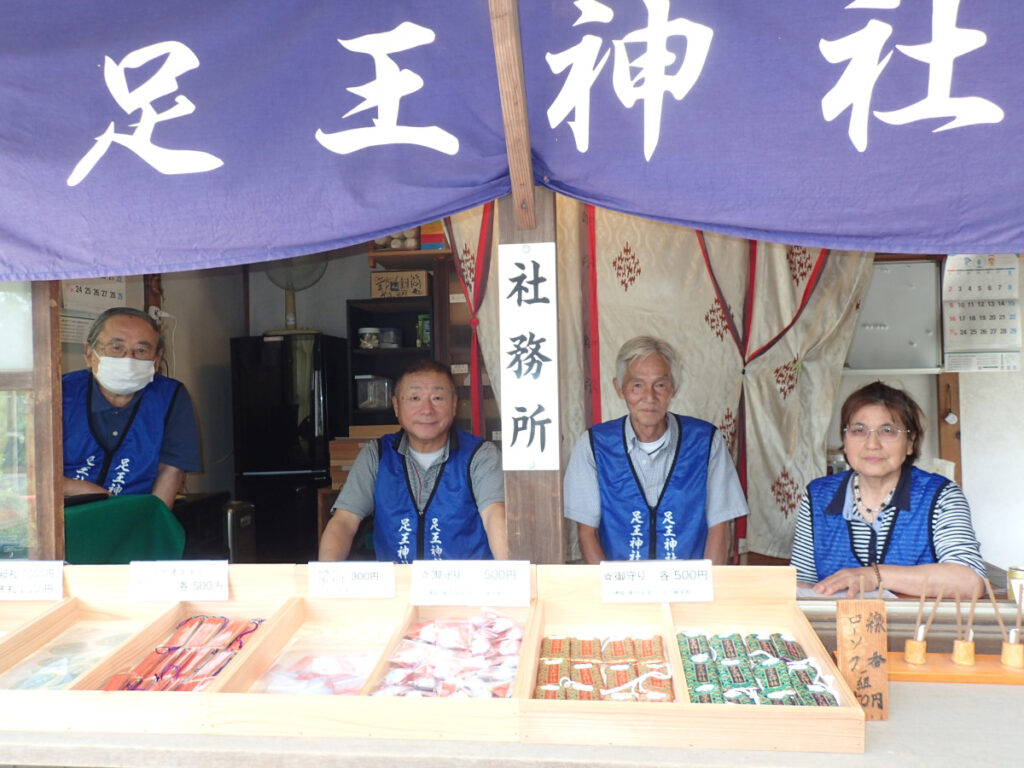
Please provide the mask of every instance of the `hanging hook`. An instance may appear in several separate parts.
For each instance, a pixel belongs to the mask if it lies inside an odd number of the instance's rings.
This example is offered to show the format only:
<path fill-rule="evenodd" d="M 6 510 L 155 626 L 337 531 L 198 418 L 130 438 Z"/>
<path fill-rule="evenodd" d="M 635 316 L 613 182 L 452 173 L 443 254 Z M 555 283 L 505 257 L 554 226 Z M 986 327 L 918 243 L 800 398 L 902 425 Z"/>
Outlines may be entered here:
<path fill-rule="evenodd" d="M 952 409 L 952 401 L 951 384 L 947 382 L 946 389 L 946 412 L 944 418 L 943 416 L 945 422 L 950 425 L 956 425 L 959 419 Z"/>

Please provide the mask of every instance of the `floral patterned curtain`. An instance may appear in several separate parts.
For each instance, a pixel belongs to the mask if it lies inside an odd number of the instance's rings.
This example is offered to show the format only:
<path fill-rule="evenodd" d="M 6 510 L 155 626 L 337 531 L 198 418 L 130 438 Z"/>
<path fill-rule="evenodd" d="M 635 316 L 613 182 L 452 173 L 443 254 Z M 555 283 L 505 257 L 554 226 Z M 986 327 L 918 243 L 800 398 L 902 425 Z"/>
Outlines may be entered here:
<path fill-rule="evenodd" d="M 825 473 L 826 433 L 861 301 L 869 286 L 873 254 L 858 252 L 823 251 L 712 234 L 585 206 L 565 197 L 556 198 L 557 225 L 562 466 L 579 437 L 595 418 L 605 420 L 624 415 L 627 409 L 613 388 L 615 354 L 625 340 L 641 333 L 661 336 L 680 352 L 682 370 L 673 410 L 715 423 L 724 435 L 746 485 L 750 514 L 739 550 L 788 559 L 799 499 L 808 481 Z M 498 371 L 497 299 L 485 296 L 479 312 L 482 353 L 489 371 Z M 458 243 L 478 242 L 481 215 L 468 212 L 452 219 Z"/>

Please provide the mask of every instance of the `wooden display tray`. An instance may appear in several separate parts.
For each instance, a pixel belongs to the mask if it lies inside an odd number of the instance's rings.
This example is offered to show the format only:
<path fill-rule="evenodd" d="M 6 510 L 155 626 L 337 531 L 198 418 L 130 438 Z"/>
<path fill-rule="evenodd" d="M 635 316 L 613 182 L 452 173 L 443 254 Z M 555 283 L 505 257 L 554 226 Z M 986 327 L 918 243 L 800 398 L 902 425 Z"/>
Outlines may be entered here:
<path fill-rule="evenodd" d="M 522 703 L 521 740 L 548 743 L 841 752 L 864 752 L 864 713 L 796 603 L 795 570 L 789 567 L 715 567 L 713 571 L 715 601 L 702 603 L 602 605 L 596 569 L 579 566 L 538 566 L 538 594 L 544 635 L 596 636 L 661 635 L 673 669 L 674 703 L 528 700 Z M 676 636 L 682 630 L 751 632 L 778 631 L 791 635 L 832 679 L 840 707 L 747 706 L 728 704 L 691 704 L 688 699 Z M 536 668 L 539 658 L 539 645 L 523 651 L 521 666 Z"/>
<path fill-rule="evenodd" d="M 129 603 L 113 603 L 81 597 L 68 597 L 53 604 L 42 614 L 0 639 L 0 677 L 35 653 L 48 647 L 62 634 L 85 623 L 97 626 L 130 623 L 139 630 L 158 612 L 159 608 L 152 605 L 133 605 Z"/>
<path fill-rule="evenodd" d="M 413 607 L 409 601 L 410 566 L 396 566 L 396 596 L 390 599 L 310 599 L 305 565 L 230 565 L 231 597 L 228 603 L 132 604 L 128 601 L 127 566 L 70 566 L 65 569 L 68 598 L 0 641 L 0 667 L 13 655 L 20 659 L 60 631 L 72 613 L 88 603 L 116 615 L 136 615 L 144 627 L 63 691 L 0 690 L 0 730 L 42 732 L 230 734 L 272 736 L 513 741 L 565 744 L 862 752 L 864 748 L 864 715 L 795 602 L 795 571 L 791 568 L 714 568 L 716 600 L 707 604 L 602 604 L 597 566 L 536 566 L 536 598 L 529 607 L 498 610 L 521 624 L 525 635 L 511 698 L 497 700 L 397 698 L 368 695 L 387 671 L 389 657 L 412 623 L 425 619 L 481 615 L 480 607 Z M 683 629 L 781 631 L 793 636 L 834 680 L 839 707 L 770 707 L 689 704 L 675 634 Z M 675 703 L 641 703 L 531 700 L 543 635 L 582 631 L 635 635 L 660 633 L 674 671 Z M 210 689 L 195 692 L 101 691 L 102 684 L 163 641 L 179 620 L 197 611 L 238 618 L 260 615 L 267 620 Z M 380 656 L 359 696 L 319 696 L 249 692 L 308 622 L 358 627 L 359 644 L 380 643 Z"/>
<path fill-rule="evenodd" d="M 1016 669 L 1002 665 L 1000 656 L 988 654 L 976 654 L 974 666 L 965 666 L 953 663 L 950 654 L 940 653 L 927 653 L 925 665 L 913 665 L 906 662 L 902 652 L 889 651 L 889 677 L 890 681 L 917 682 L 973 683 L 1024 685 L 1024 669 Z"/>
<path fill-rule="evenodd" d="M 63 691 L 0 690 L 0 730 L 135 733 L 209 733 L 238 735 L 511 741 L 518 740 L 517 706 L 522 694 L 504 700 L 436 699 L 402 699 L 366 696 L 387 670 L 389 656 L 411 624 L 422 619 L 479 615 L 483 609 L 459 607 L 413 607 L 408 603 L 410 568 L 396 568 L 396 598 L 317 600 L 306 597 L 308 581 L 305 566 L 230 566 L 231 600 L 226 603 L 179 603 L 172 606 L 122 603 L 121 611 L 134 616 L 141 610 L 153 611 L 144 628 Z M 202 692 L 103 691 L 98 689 L 166 639 L 178 622 L 198 612 L 238 617 L 265 616 L 265 623 L 211 687 Z M 309 696 L 248 693 L 251 686 L 266 672 L 304 621 L 345 623 L 358 614 L 363 636 L 376 633 L 380 646 L 380 657 L 361 696 Z M 70 596 L 40 619 L 20 628 L 17 647 L 9 637 L 0 642 L 0 663 L 12 648 L 15 663 L 67 628 L 67 618 L 80 600 L 75 594 L 101 594 L 109 611 L 128 595 L 127 566 L 69 566 L 66 570 Z M 525 627 L 530 626 L 533 608 L 500 609 Z M 532 683 L 529 674 L 513 687 L 524 692 Z M 42 621 L 48 628 L 46 632 L 35 631 Z"/>
<path fill-rule="evenodd" d="M 12 600 L 8 601 L 0 601 L 0 641 L 4 640 L 12 631 L 33 620 L 54 607 L 54 603 L 50 601 L 29 601 Z"/>

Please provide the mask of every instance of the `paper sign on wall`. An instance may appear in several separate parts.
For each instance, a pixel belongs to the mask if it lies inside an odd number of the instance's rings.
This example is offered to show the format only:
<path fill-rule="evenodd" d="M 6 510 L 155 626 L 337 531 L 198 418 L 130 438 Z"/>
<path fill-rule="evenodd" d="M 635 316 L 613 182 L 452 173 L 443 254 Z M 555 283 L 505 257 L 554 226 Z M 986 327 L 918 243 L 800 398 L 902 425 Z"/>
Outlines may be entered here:
<path fill-rule="evenodd" d="M 713 600 L 712 562 L 708 559 L 695 560 L 609 561 L 601 561 L 600 570 L 602 600 L 607 603 L 636 602 L 705 602 Z"/>
<path fill-rule="evenodd" d="M 0 600 L 60 600 L 63 596 L 63 561 L 46 561 L 12 560 L 6 562 L 0 561 Z"/>

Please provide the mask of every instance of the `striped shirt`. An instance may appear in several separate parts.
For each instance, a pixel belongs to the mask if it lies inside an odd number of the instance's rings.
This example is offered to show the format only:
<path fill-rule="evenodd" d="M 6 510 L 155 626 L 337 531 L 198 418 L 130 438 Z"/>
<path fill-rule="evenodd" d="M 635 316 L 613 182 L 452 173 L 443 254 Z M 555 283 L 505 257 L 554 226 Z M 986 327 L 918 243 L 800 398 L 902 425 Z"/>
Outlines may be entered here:
<path fill-rule="evenodd" d="M 967 566 L 984 578 L 986 571 L 972 523 L 969 505 L 963 491 L 957 484 L 949 482 L 937 496 L 931 531 L 938 563 L 953 562 Z M 895 504 L 891 504 L 876 517 L 874 525 L 876 536 L 876 550 L 873 558 L 869 557 L 872 526 L 865 522 L 855 510 L 852 483 L 848 483 L 843 508 L 843 517 L 850 522 L 853 551 L 862 565 L 867 566 L 871 561 L 880 562 L 880 555 L 885 549 L 894 519 Z M 791 564 L 797 567 L 797 581 L 813 584 L 819 581 L 814 555 L 813 530 L 809 497 L 805 492 L 800 504 L 792 551 Z"/>

